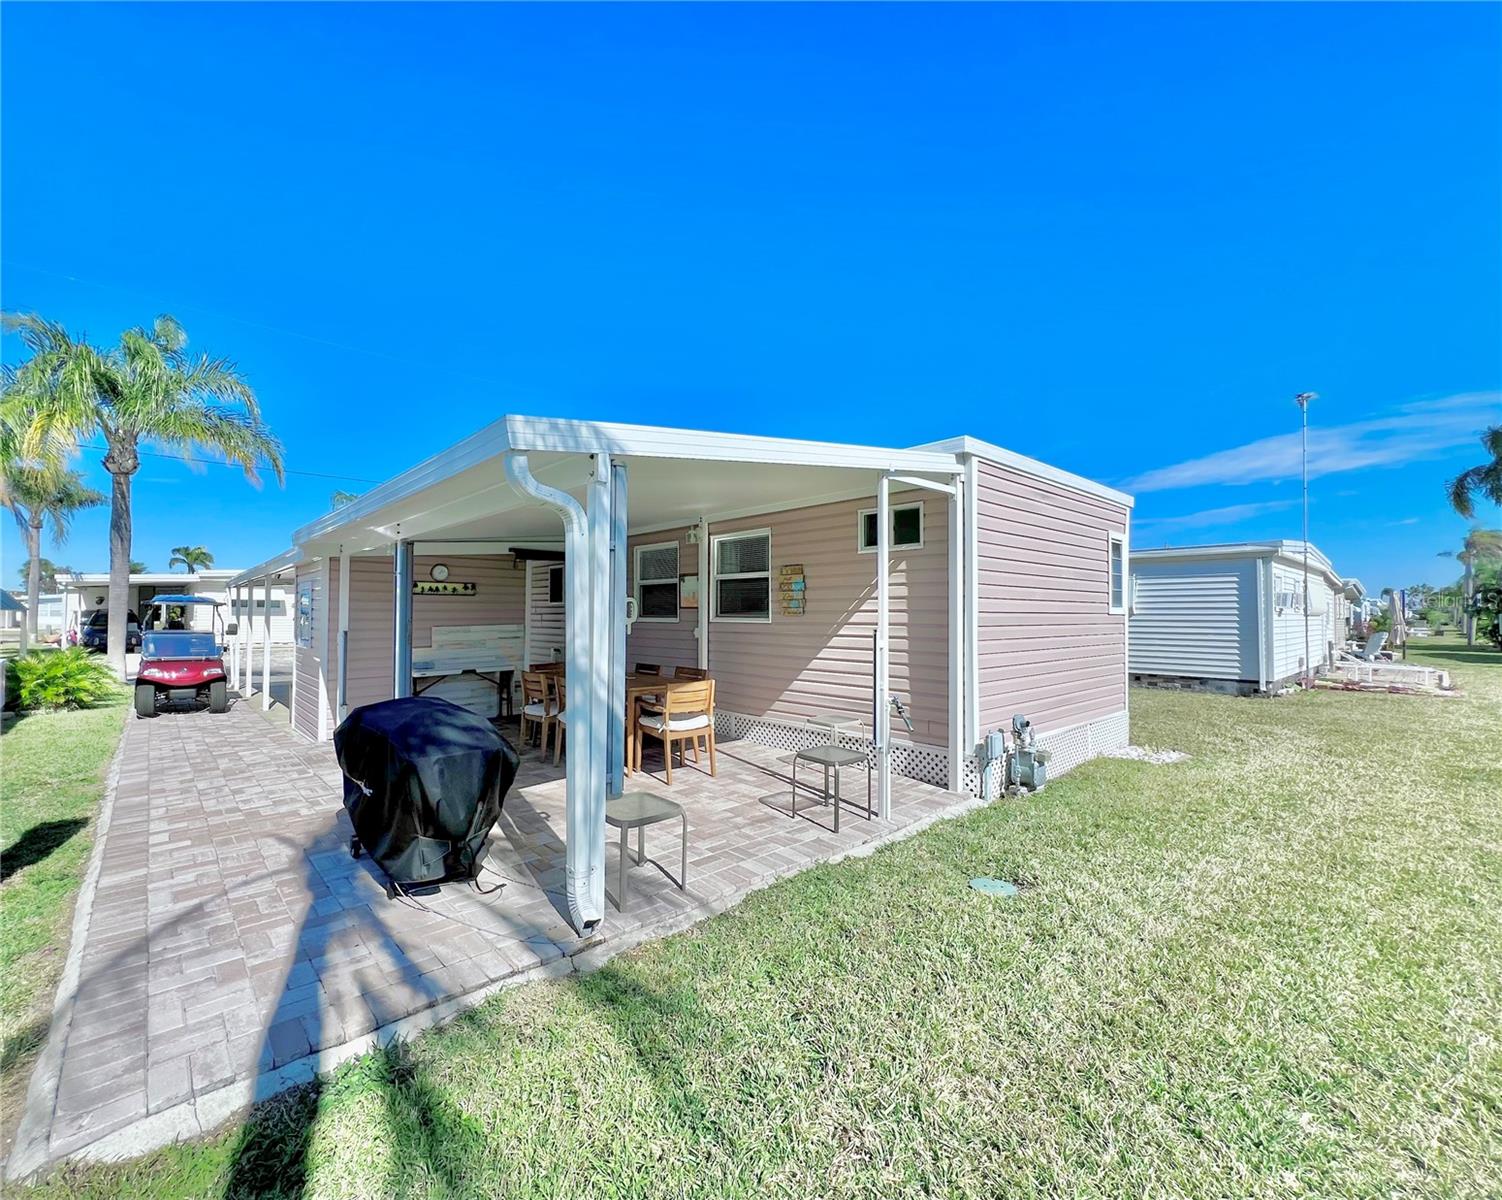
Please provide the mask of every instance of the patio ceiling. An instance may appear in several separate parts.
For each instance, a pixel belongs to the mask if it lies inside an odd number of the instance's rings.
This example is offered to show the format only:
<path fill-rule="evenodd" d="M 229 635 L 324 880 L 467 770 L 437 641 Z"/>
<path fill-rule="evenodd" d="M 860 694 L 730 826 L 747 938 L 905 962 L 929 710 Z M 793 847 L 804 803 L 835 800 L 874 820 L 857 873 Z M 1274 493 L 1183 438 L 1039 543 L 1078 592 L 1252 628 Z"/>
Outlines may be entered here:
<path fill-rule="evenodd" d="M 535 477 L 582 499 L 592 470 L 590 454 L 607 453 L 628 467 L 631 531 L 687 525 L 702 519 L 875 493 L 882 472 L 899 470 L 941 479 L 958 469 L 953 453 L 898 450 L 634 427 L 509 418 L 294 534 L 305 554 L 327 553 L 340 544 L 348 553 L 383 548 L 396 539 L 426 539 L 546 541 L 558 539 L 561 523 L 556 512 L 517 492 L 505 479 L 503 458 L 510 451 L 526 452 Z"/>

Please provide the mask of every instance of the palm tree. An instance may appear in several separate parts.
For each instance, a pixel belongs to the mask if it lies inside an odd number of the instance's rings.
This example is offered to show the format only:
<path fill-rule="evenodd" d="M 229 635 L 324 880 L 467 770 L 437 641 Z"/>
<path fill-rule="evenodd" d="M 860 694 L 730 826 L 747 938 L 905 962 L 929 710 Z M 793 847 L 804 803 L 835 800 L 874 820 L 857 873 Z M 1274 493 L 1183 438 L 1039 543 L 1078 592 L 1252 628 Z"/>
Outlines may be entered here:
<path fill-rule="evenodd" d="M 1461 585 L 1462 611 L 1468 646 L 1474 646 L 1475 626 L 1475 615 L 1472 609 L 1472 602 L 1475 592 L 1474 583 L 1477 564 L 1490 560 L 1502 560 L 1502 530 L 1489 530 L 1475 527 L 1467 535 L 1460 551 L 1439 551 L 1440 557 L 1454 557 L 1464 564 L 1464 573 Z"/>
<path fill-rule="evenodd" d="M 28 563 L 26 570 L 27 609 L 25 619 L 29 636 L 36 637 L 44 560 L 41 555 L 41 539 L 44 526 L 50 525 L 53 543 L 61 546 L 66 540 L 72 515 L 79 510 L 104 503 L 104 495 L 86 485 L 80 473 L 53 465 L 20 465 L 10 462 L 0 472 L 0 503 L 11 511 L 26 540 Z"/>
<path fill-rule="evenodd" d="M 130 559 L 128 569 L 130 574 L 143 574 L 149 571 L 148 565 L 143 561 Z"/>
<path fill-rule="evenodd" d="M 1468 520 L 1474 516 L 1474 501 L 1478 494 L 1498 505 L 1502 505 L 1502 425 L 1488 427 L 1479 437 L 1486 454 L 1490 455 L 1491 461 L 1464 471 L 1449 483 L 1448 488 L 1450 502 L 1457 513 Z"/>
<path fill-rule="evenodd" d="M 169 571 L 179 565 L 183 566 L 192 574 L 196 574 L 200 568 L 211 569 L 214 564 L 214 556 L 203 546 L 184 546 L 173 547 L 168 567 Z"/>
<path fill-rule="evenodd" d="M 74 339 L 62 325 L 33 314 L 5 314 L 4 327 L 19 334 L 32 356 L 8 377 L 6 411 L 0 414 L 0 426 L 21 429 L 23 450 L 32 457 L 75 451 L 82 439 L 99 435 L 107 445 L 103 463 L 112 476 L 107 638 L 111 665 L 123 679 L 131 540 L 131 487 L 143 442 L 183 451 L 199 448 L 242 468 L 250 482 L 258 483 L 258 467 L 269 465 L 280 483 L 284 478 L 281 445 L 262 420 L 257 397 L 231 360 L 186 353 L 187 335 L 173 316 L 159 316 L 149 330 L 137 327 L 122 333 L 118 346 L 101 352 L 82 338 Z"/>

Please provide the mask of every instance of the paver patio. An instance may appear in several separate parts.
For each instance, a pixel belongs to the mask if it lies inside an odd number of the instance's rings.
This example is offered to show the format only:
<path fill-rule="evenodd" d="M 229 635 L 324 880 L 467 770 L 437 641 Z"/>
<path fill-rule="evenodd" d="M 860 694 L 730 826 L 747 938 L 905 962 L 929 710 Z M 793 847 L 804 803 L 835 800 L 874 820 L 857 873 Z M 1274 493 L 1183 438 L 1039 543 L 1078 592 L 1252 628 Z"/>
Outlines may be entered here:
<path fill-rule="evenodd" d="M 242 1107 L 382 1040 L 443 1019 L 506 983 L 597 965 L 612 953 L 719 911 L 776 878 L 909 832 L 975 802 L 915 781 L 894 777 L 892 820 L 885 822 L 847 811 L 834 835 L 828 807 L 801 803 L 797 819 L 788 814 L 790 753 L 742 741 L 721 742 L 717 779 L 688 766 L 667 789 L 659 776 L 633 776 L 630 787 L 659 791 L 684 804 L 689 816 L 689 887 L 682 893 L 651 866 L 633 869 L 628 913 L 609 905 L 603 926 L 581 940 L 562 917 L 563 771 L 529 749 L 492 840 L 481 887 L 505 886 L 486 895 L 467 885 L 445 885 L 440 895 L 388 901 L 379 870 L 348 855 L 349 823 L 340 803 L 341 778 L 331 746 L 312 744 L 239 702 L 223 717 L 192 711 L 128 722 L 98 854 L 99 870 L 71 990 L 66 975 L 47 1053 L 33 1083 L 16 1152 L 37 1164 L 73 1154 L 108 1156 L 134 1152 L 212 1127 Z M 647 853 L 677 871 L 677 824 L 649 830 Z M 619 877 L 618 841 L 610 837 L 606 863 L 611 897 Z M 864 801 L 864 780 L 850 786 Z"/>

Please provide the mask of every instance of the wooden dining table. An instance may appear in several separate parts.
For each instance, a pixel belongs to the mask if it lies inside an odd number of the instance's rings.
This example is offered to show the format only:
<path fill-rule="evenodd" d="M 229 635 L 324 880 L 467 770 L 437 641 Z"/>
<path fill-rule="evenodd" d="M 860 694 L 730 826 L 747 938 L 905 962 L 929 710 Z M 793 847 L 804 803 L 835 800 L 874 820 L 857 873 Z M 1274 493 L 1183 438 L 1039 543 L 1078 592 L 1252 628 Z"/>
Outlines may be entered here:
<path fill-rule="evenodd" d="M 640 736 L 638 721 L 640 700 L 648 696 L 662 696 L 676 689 L 706 682 L 701 679 L 676 678 L 672 676 L 631 673 L 626 676 L 626 699 L 625 704 L 626 726 L 624 770 L 627 775 L 631 774 L 638 757 Z"/>

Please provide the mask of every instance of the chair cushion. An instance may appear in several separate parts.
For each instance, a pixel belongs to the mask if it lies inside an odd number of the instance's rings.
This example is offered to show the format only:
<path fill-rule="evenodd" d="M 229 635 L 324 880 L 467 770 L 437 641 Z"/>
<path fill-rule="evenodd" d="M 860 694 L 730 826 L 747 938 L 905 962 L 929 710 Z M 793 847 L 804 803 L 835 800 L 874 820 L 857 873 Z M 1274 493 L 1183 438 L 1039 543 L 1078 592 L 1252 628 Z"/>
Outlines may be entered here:
<path fill-rule="evenodd" d="M 541 719 L 548 715 L 545 704 L 539 702 L 535 702 L 525 706 L 523 711 L 524 715 L 530 718 Z"/>
<path fill-rule="evenodd" d="M 707 728 L 710 724 L 710 718 L 706 713 L 674 716 L 668 724 L 669 731 L 678 732 Z M 658 732 L 662 732 L 664 720 L 660 714 L 648 714 L 640 717 L 640 726 Z"/>

